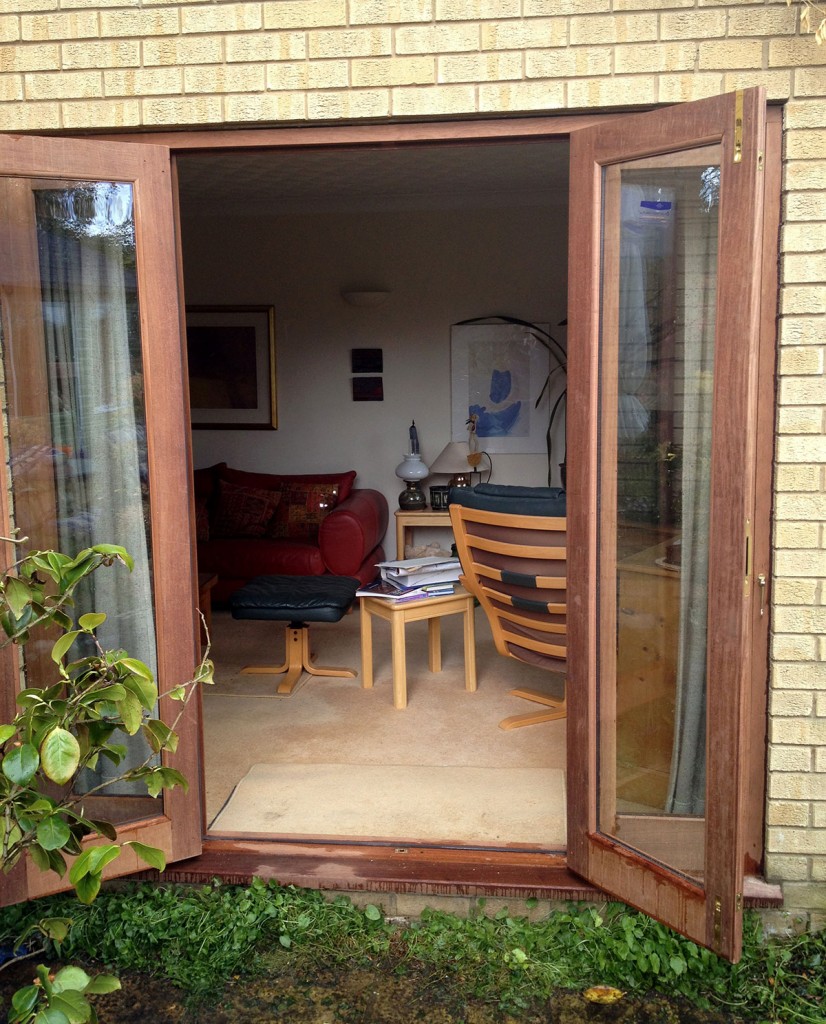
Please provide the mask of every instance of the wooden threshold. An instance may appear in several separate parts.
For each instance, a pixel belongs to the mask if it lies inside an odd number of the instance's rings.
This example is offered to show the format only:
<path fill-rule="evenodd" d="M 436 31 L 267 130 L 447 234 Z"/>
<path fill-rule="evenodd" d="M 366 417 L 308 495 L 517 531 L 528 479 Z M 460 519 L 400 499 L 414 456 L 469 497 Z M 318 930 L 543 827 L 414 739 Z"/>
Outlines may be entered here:
<path fill-rule="evenodd" d="M 171 865 L 160 877 L 164 881 L 202 885 L 218 877 L 227 884 L 247 884 L 254 878 L 314 889 L 345 892 L 378 892 L 440 896 L 531 898 L 559 901 L 604 901 L 612 898 L 568 869 L 564 853 L 413 846 L 403 847 L 339 843 L 308 843 L 270 840 L 205 839 L 201 856 Z M 756 879 L 746 887 L 744 902 L 750 908 L 782 906 L 781 889 Z M 146 873 L 142 877 L 159 877 L 156 873 Z"/>

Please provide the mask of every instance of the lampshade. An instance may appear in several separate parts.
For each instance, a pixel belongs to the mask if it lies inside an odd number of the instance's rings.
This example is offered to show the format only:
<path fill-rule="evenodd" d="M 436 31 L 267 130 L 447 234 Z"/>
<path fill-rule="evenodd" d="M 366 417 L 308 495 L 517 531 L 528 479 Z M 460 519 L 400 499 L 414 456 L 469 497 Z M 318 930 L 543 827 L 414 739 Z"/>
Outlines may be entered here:
<path fill-rule="evenodd" d="M 471 454 L 468 443 L 452 441 L 446 445 L 430 467 L 431 473 L 448 474 L 465 474 L 476 471 L 476 467 L 479 462 L 479 452 Z"/>

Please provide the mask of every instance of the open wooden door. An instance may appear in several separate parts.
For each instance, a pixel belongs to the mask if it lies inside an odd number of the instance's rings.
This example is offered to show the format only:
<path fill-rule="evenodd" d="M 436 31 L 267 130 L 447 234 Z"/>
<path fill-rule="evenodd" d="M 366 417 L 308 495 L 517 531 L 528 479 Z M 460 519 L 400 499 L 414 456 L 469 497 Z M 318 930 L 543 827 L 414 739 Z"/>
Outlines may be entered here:
<path fill-rule="evenodd" d="M 568 445 L 578 455 L 569 467 L 569 562 L 569 866 L 591 882 L 732 960 L 740 956 L 744 870 L 753 854 L 745 838 L 747 789 L 763 780 L 748 778 L 749 708 L 752 692 L 752 620 L 757 591 L 753 538 L 760 324 L 765 96 L 755 89 L 604 123 L 572 133 Z"/>
<path fill-rule="evenodd" d="M 124 545 L 136 561 L 134 573 L 115 568 L 84 600 L 109 616 L 98 634 L 106 648 L 120 647 L 154 667 L 161 693 L 190 679 L 198 660 L 188 454 L 189 419 L 181 341 L 173 197 L 169 150 L 158 146 L 7 136 L 0 138 L 0 385 L 3 409 L 0 533 L 7 538 L 16 527 L 28 540 L 24 548 L 55 548 L 71 554 L 95 542 Z M 116 822 L 122 837 L 163 848 L 169 861 L 196 855 L 201 850 L 202 820 L 199 779 L 199 709 L 193 700 L 179 726 L 179 753 L 168 760 L 190 780 L 188 795 L 178 787 L 153 800 L 143 792 L 127 790 L 89 798 L 88 804 L 104 801 L 97 815 Z M 3 881 L 2 903 L 59 889 L 60 880 L 22 863 Z M 0 662 L 1 720 L 10 722 L 22 672 L 17 648 L 4 648 Z M 24 672 L 31 685 L 39 685 L 50 644 L 26 646 Z M 120 875 L 144 868 L 128 849 L 112 865 Z M 170 722 L 181 705 L 161 698 L 160 715 Z M 141 761 L 147 753 L 136 741 L 130 755 Z M 5 542 L 5 565 L 20 556 Z M 84 792 L 103 780 L 89 777 Z"/>

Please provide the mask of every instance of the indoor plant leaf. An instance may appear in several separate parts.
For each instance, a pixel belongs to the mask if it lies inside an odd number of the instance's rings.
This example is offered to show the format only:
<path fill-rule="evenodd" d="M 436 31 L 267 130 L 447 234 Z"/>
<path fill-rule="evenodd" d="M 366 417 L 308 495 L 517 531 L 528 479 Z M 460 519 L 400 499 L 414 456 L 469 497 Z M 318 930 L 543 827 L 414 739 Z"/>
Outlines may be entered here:
<path fill-rule="evenodd" d="M 49 779 L 60 785 L 64 784 L 70 780 L 78 768 L 80 756 L 80 748 L 77 740 L 74 735 L 64 728 L 57 726 L 50 731 L 44 740 L 41 749 L 42 770 Z"/>

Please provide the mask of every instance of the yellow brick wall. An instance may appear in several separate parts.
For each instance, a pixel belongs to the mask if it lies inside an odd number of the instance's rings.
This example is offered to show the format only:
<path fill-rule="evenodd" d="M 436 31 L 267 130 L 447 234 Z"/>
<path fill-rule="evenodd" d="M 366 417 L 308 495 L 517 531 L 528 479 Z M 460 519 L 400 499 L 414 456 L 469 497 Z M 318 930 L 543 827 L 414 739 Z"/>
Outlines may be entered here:
<path fill-rule="evenodd" d="M 767 875 L 785 882 L 787 906 L 826 921 L 826 533 L 826 442 L 824 438 L 826 301 L 826 49 L 798 31 L 798 12 L 781 0 L 359 0 L 4 0 L 0 8 L 0 131 L 97 130 L 427 117 L 641 107 L 680 102 L 762 83 L 771 99 L 785 102 L 776 498 L 767 851 Z"/>

